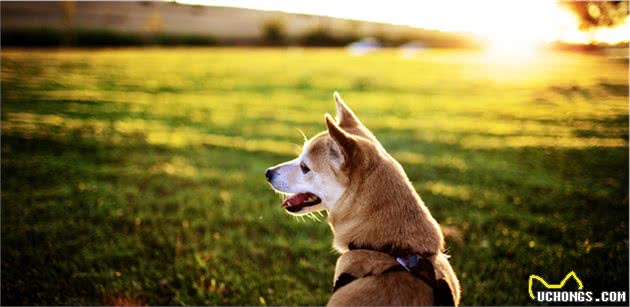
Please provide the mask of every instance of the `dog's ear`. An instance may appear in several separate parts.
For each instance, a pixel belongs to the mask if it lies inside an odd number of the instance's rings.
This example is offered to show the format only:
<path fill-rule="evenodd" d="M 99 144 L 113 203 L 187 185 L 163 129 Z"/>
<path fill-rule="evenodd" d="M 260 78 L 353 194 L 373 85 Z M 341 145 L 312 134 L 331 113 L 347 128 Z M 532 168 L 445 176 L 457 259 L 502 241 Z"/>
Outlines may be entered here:
<path fill-rule="evenodd" d="M 353 136 L 346 132 L 334 122 L 333 118 L 328 114 L 325 115 L 326 122 L 328 129 L 329 134 L 337 146 L 343 157 L 343 161 L 348 161 L 355 153 L 357 144 Z"/>
<path fill-rule="evenodd" d="M 348 106 L 344 102 L 340 96 L 338 92 L 335 91 L 333 95 L 336 103 L 336 115 L 337 123 L 339 123 L 339 126 L 343 128 L 353 128 L 358 127 L 363 125 L 356 116 Z"/>

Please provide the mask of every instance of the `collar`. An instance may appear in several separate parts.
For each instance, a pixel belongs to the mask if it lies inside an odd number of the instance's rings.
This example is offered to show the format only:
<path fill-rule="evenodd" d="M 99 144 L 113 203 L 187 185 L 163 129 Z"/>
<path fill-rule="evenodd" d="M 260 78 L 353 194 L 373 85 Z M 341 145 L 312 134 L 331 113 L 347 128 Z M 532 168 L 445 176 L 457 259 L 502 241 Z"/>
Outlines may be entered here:
<path fill-rule="evenodd" d="M 425 252 L 423 253 L 417 252 L 410 248 L 400 247 L 396 246 L 393 244 L 387 244 L 379 246 L 375 246 L 366 244 L 358 244 L 354 242 L 349 242 L 348 247 L 349 251 L 356 250 L 369 250 L 387 254 L 395 258 L 407 258 L 411 256 L 416 255 L 420 256 L 423 258 L 432 258 L 436 254 L 431 252 Z"/>

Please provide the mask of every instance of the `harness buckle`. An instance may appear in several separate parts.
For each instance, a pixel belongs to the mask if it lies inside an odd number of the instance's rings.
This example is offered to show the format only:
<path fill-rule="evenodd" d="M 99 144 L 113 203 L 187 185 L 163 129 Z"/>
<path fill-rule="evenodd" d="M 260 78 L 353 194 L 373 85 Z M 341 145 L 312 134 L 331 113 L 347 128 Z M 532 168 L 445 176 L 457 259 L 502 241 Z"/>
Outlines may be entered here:
<path fill-rule="evenodd" d="M 424 259 L 423 258 L 422 256 L 418 255 L 412 255 L 405 259 L 401 257 L 396 257 L 395 259 L 403 268 L 409 272 L 412 272 L 419 264 L 420 260 Z"/>

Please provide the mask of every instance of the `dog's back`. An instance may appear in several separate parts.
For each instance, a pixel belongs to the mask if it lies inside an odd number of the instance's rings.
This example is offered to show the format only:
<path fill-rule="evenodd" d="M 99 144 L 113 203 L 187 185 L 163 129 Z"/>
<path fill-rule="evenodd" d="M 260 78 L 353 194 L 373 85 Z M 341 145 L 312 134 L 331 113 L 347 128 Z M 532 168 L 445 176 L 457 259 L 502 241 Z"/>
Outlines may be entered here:
<path fill-rule="evenodd" d="M 440 305 L 458 305 L 460 296 L 459 289 L 459 283 L 445 255 L 441 253 L 429 259 L 435 274 L 433 282 L 428 280 L 424 281 L 404 270 L 399 269 L 401 265 L 389 255 L 381 252 L 367 250 L 355 250 L 344 253 L 337 262 L 334 285 L 335 287 L 333 295 L 329 301 L 328 306 L 373 306 L 396 305 L 400 306 L 419 305 L 423 306 Z"/>

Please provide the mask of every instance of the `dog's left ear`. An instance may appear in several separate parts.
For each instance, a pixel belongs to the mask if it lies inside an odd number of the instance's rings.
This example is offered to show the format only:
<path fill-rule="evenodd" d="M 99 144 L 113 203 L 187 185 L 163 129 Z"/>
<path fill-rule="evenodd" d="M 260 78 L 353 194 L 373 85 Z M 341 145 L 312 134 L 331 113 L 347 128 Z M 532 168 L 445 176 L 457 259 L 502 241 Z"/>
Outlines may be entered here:
<path fill-rule="evenodd" d="M 328 132 L 331 137 L 337 146 L 339 150 L 343 156 L 343 161 L 349 161 L 356 152 L 357 148 L 356 141 L 353 136 L 344 131 L 342 128 L 337 125 L 329 114 L 325 114 L 326 123 L 328 128 Z"/>
<path fill-rule="evenodd" d="M 339 126 L 346 129 L 351 128 L 355 128 L 363 125 L 352 111 L 345 103 L 340 96 L 338 92 L 335 91 L 333 95 L 336 103 L 336 110 L 337 116 L 336 114 L 337 123 L 339 123 Z"/>

